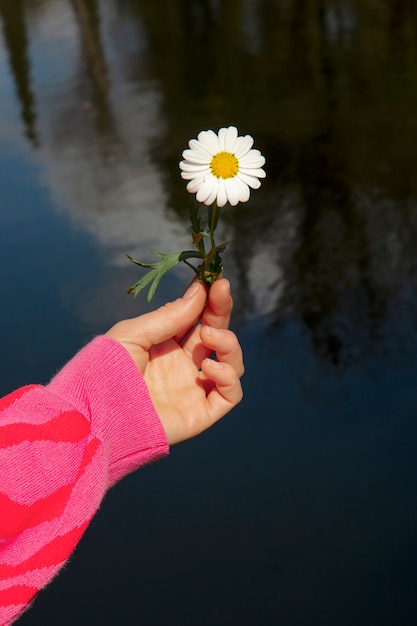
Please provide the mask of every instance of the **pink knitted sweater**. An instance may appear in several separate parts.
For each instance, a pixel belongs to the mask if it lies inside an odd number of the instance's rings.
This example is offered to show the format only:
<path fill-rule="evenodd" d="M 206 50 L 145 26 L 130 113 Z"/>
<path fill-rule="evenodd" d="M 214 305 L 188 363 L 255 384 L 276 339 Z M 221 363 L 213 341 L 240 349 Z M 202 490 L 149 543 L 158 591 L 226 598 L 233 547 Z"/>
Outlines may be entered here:
<path fill-rule="evenodd" d="M 35 385 L 25 387 L 0 400 L 0 625 L 7 626 L 18 618 L 41 588 L 51 580 L 71 554 L 98 508 L 107 490 L 118 480 L 139 467 L 168 453 L 167 438 L 149 396 L 145 383 L 127 351 L 113 339 L 103 336 L 95 339 L 78 353 L 55 377 L 46 387 Z"/>

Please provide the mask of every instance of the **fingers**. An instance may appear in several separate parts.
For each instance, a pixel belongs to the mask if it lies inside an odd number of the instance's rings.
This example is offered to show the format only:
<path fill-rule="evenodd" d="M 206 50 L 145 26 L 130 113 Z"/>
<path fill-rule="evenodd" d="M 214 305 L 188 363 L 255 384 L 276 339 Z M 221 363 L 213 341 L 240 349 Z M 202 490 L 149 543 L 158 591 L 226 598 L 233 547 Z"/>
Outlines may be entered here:
<path fill-rule="evenodd" d="M 123 321 L 115 325 L 107 334 L 122 343 L 130 342 L 137 345 L 146 350 L 171 338 L 185 334 L 195 325 L 201 316 L 206 302 L 207 294 L 206 289 L 200 281 L 193 281 L 183 296 L 175 301 L 168 303 L 156 310 L 133 319 Z"/>
<path fill-rule="evenodd" d="M 213 424 L 224 416 L 242 400 L 243 393 L 240 381 L 236 371 L 230 364 L 206 358 L 202 363 L 202 373 L 215 384 L 207 396 L 207 410 L 211 425 Z"/>
<path fill-rule="evenodd" d="M 200 331 L 201 337 L 206 347 L 216 352 L 217 360 L 206 358 L 202 361 L 201 366 L 202 373 L 211 381 L 212 385 L 207 397 L 207 408 L 209 416 L 213 423 L 222 417 L 242 400 L 243 394 L 240 379 L 244 372 L 243 355 L 238 341 L 234 333 L 228 330 L 203 326 Z"/>
<path fill-rule="evenodd" d="M 200 326 L 193 331 L 185 340 L 182 344 L 182 346 L 192 358 L 195 364 L 199 367 L 202 360 L 210 355 L 213 350 L 201 343 L 200 329 L 206 326 L 218 329 L 227 329 L 230 321 L 233 303 L 230 291 L 230 282 L 226 279 L 218 279 L 210 288 L 208 295 L 208 301 L 203 313 Z"/>
<path fill-rule="evenodd" d="M 209 354 L 215 352 L 219 362 L 231 365 L 236 372 L 238 377 L 242 376 L 244 372 L 244 368 L 242 351 L 236 336 L 232 331 L 224 329 L 218 329 L 207 326 L 202 326 L 200 330 L 200 338 Z"/>

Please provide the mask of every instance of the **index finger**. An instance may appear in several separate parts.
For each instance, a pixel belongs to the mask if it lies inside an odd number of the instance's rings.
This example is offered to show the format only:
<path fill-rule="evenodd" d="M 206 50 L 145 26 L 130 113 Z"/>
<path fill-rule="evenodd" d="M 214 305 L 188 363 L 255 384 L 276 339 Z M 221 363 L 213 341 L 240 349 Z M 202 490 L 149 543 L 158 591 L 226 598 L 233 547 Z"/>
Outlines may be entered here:
<path fill-rule="evenodd" d="M 185 333 L 177 334 L 175 338 L 183 347 L 192 350 L 199 341 L 199 328 L 200 324 L 210 326 L 221 329 L 227 329 L 229 325 L 233 304 L 230 289 L 230 283 L 227 279 L 218 278 L 207 291 L 207 301 L 198 324 L 192 329 Z"/>
<path fill-rule="evenodd" d="M 206 291 L 202 283 L 195 281 L 190 286 L 183 297 L 168 303 L 156 310 L 132 319 L 119 322 L 108 331 L 107 335 L 122 343 L 140 346 L 143 350 L 148 350 L 153 346 L 186 333 L 196 324 L 201 317 L 206 297 Z"/>
<path fill-rule="evenodd" d="M 229 325 L 233 303 L 230 291 L 230 284 L 228 280 L 221 278 L 211 285 L 208 296 L 208 301 L 202 315 L 200 323 L 196 326 L 184 340 L 182 344 L 183 349 L 189 354 L 198 367 L 202 360 L 211 355 L 213 351 L 202 343 L 200 335 L 200 330 L 201 326 L 209 326 L 218 329 L 227 329 Z"/>

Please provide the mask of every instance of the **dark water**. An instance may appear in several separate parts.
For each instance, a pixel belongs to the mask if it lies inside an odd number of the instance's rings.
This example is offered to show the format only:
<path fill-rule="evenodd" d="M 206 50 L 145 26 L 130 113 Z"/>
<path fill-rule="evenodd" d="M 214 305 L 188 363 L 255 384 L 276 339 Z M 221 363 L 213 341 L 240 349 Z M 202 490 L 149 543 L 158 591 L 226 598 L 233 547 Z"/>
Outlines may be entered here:
<path fill-rule="evenodd" d="M 45 382 L 83 344 L 121 318 L 142 313 L 149 308 L 144 298 L 130 299 L 124 289 L 139 277 L 124 254 L 145 258 L 150 247 L 169 252 L 187 247 L 189 202 L 177 165 L 183 147 L 201 130 L 235 123 L 242 134 L 250 133 L 266 157 L 268 177 L 248 203 L 223 211 L 221 228 L 231 243 L 225 256 L 226 274 L 232 282 L 235 301 L 234 324 L 246 355 L 245 402 L 212 431 L 173 450 L 170 457 L 123 480 L 108 496 L 70 563 L 19 622 L 23 625 L 126 624 L 197 626 L 411 626 L 417 624 L 417 353 L 417 9 L 413 0 L 105 0 L 0 0 L 0 243 L 2 394 L 28 382 Z M 153 306 L 179 294 L 191 277 L 184 267 L 165 278 Z"/>

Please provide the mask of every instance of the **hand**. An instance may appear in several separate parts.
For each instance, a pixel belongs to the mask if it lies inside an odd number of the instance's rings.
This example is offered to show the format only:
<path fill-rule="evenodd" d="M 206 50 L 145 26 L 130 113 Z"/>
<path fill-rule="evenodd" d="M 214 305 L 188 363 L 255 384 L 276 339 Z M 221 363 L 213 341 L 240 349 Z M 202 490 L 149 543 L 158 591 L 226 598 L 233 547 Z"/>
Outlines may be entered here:
<path fill-rule="evenodd" d="M 143 376 L 148 388 L 150 396 L 166 433 L 169 445 L 175 444 L 199 434 L 211 426 L 242 400 L 240 379 L 244 371 L 242 353 L 236 336 L 228 328 L 232 307 L 229 281 L 221 278 L 212 285 L 207 298 L 207 288 L 198 280 L 193 281 L 183 296 L 153 312 L 117 324 L 106 333 L 126 348 Z M 216 353 L 216 359 L 208 358 Z"/>

